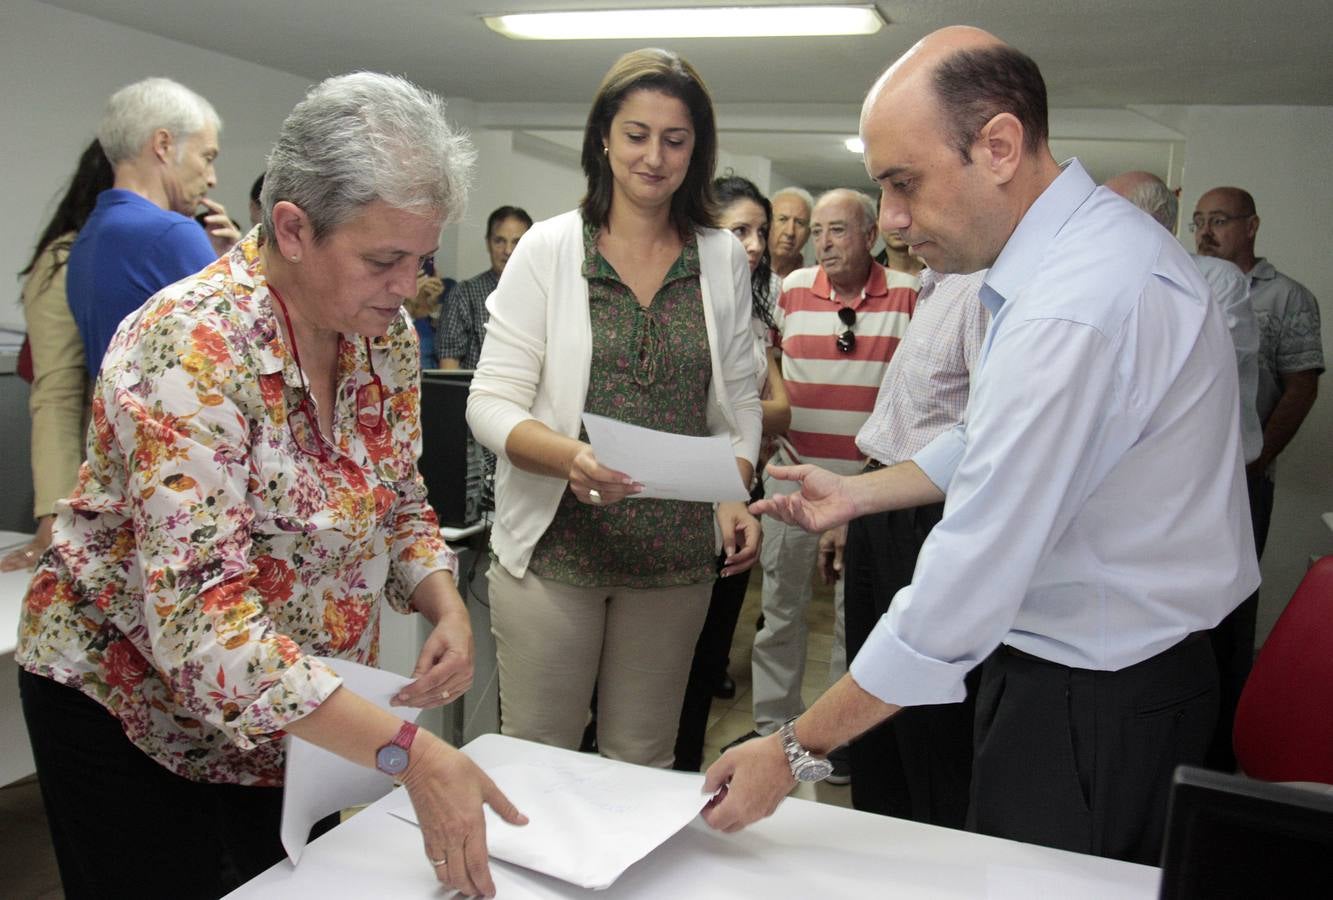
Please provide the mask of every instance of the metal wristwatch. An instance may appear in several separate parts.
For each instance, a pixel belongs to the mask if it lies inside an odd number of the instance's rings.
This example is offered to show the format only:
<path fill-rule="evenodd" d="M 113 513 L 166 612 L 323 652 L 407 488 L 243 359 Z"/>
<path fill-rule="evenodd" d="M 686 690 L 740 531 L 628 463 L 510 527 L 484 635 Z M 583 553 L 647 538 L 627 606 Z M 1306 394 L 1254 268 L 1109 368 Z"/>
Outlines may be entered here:
<path fill-rule="evenodd" d="M 827 759 L 814 756 L 797 739 L 794 726 L 797 717 L 792 717 L 781 726 L 779 733 L 781 744 L 788 761 L 792 775 L 799 782 L 818 782 L 828 777 L 833 772 L 833 764 Z"/>
<path fill-rule="evenodd" d="M 410 747 L 418 729 L 414 723 L 404 722 L 393 739 L 378 749 L 376 756 L 376 769 L 393 777 L 401 775 L 408 767 Z"/>

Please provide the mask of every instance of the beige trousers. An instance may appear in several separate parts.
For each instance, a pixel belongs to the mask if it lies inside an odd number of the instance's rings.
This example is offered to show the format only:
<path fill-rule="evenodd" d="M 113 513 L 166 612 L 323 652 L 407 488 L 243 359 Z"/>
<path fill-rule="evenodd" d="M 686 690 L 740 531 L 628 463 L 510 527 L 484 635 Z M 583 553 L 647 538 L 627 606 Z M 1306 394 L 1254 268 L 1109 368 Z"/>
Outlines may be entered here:
<path fill-rule="evenodd" d="M 713 583 L 654 589 L 576 587 L 542 578 L 529 571 L 520 580 L 495 563 L 488 570 L 492 628 L 498 656 L 502 734 L 576 750 L 586 727 L 593 687 L 597 687 L 597 739 L 599 752 L 608 758 L 665 768 L 672 764 L 679 716 L 694 649 L 707 612 Z"/>

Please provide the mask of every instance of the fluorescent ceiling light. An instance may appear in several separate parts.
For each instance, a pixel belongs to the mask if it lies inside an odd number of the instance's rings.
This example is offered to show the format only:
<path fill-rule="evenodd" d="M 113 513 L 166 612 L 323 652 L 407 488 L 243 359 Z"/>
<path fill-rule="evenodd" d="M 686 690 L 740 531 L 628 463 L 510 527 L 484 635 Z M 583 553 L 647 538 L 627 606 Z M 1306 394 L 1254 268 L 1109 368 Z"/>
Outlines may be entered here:
<path fill-rule="evenodd" d="M 864 154 L 864 143 L 860 137 L 850 137 L 844 140 L 844 145 L 848 151 L 857 154 Z"/>
<path fill-rule="evenodd" d="M 874 6 L 770 6 L 646 9 L 526 13 L 482 17 L 489 27 L 511 39 L 526 40 L 648 39 L 677 38 L 867 35 L 876 33 L 884 24 Z"/>

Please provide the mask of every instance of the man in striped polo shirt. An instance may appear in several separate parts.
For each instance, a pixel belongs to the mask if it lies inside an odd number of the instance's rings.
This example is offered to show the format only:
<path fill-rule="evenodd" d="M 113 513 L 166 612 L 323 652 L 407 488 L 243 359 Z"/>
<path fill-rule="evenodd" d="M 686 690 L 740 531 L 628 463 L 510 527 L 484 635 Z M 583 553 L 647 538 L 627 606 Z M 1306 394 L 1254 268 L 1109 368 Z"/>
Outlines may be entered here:
<path fill-rule="evenodd" d="M 786 277 L 775 314 L 783 376 L 791 404 L 791 425 L 773 459 L 776 464 L 812 463 L 842 474 L 856 474 L 866 464 L 854 438 L 872 409 L 886 368 L 913 313 L 919 281 L 915 276 L 887 270 L 871 258 L 877 232 L 875 203 L 863 193 L 838 188 L 821 195 L 812 213 L 811 234 L 818 266 L 795 270 Z M 745 737 L 771 733 L 804 710 L 800 690 L 805 666 L 807 635 L 805 618 L 820 536 L 765 516 L 762 550 L 764 626 L 755 637 L 752 660 L 755 731 Z M 841 581 L 835 587 L 836 626 L 830 661 L 830 684 L 846 671 Z M 799 483 L 764 478 L 766 494 L 792 491 Z"/>

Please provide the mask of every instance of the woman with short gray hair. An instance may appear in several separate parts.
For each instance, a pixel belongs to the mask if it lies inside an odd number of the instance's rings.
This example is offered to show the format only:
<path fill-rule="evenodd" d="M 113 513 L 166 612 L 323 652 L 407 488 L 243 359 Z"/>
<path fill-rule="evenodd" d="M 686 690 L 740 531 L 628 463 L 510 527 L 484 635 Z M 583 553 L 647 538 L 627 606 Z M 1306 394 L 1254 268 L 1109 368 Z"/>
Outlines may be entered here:
<path fill-rule="evenodd" d="M 281 859 L 282 737 L 289 733 L 403 782 L 421 821 L 426 857 L 440 882 L 469 894 L 492 894 L 482 804 L 516 825 L 526 821 L 479 768 L 446 743 L 352 692 L 320 657 L 376 663 L 381 596 L 400 613 L 420 612 L 435 625 L 395 706 L 436 707 L 457 698 L 471 685 L 473 646 L 468 614 L 455 585 L 456 558 L 444 543 L 417 469 L 419 356 L 416 333 L 400 306 L 416 289 L 417 269 L 435 252 L 443 225 L 461 212 L 473 158 L 470 142 L 447 125 L 443 101 L 399 78 L 358 72 L 317 85 L 286 120 L 264 182 L 264 221 L 222 260 L 159 293 L 123 322 L 111 344 L 95 392 L 89 458 L 74 496 L 57 504 L 52 544 L 41 560 L 23 612 L 18 650 L 23 704 L 66 896 L 218 897 Z"/>

